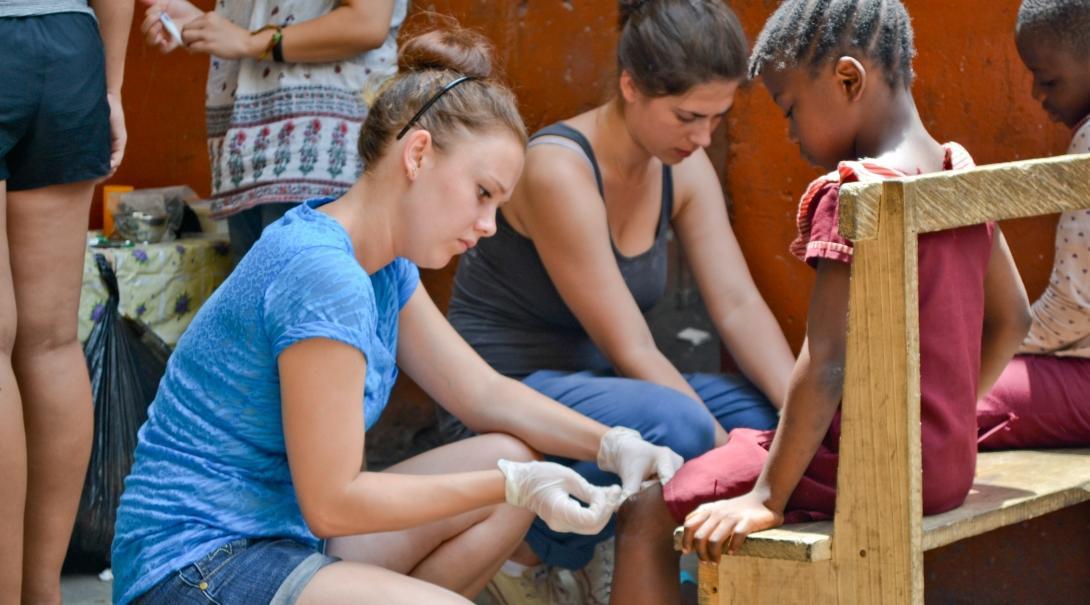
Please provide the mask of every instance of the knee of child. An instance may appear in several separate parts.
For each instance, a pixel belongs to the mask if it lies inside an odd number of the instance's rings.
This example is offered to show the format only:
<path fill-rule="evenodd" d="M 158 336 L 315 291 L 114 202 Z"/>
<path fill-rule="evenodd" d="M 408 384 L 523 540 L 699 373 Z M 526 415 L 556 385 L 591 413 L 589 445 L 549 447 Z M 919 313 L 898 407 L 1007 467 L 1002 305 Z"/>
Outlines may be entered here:
<path fill-rule="evenodd" d="M 654 539 L 672 542 L 672 531 L 676 524 L 664 500 L 662 486 L 656 483 L 632 496 L 622 505 L 618 513 L 617 528 L 617 534 L 632 538 L 638 536 L 642 539 Z"/>

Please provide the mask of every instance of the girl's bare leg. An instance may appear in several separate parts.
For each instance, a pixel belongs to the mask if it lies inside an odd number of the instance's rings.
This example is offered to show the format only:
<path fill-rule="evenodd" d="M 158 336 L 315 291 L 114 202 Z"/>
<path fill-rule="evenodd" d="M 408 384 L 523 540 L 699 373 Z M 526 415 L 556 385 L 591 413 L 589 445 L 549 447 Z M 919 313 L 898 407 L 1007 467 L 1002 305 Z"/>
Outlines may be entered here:
<path fill-rule="evenodd" d="M 28 604 L 60 604 L 60 571 L 70 538 L 90 452 L 92 433 L 92 401 L 85 359 L 77 337 L 77 321 L 89 210 L 94 184 L 88 181 L 8 193 L 6 213 L 8 247 L 17 316 L 17 328 L 11 363 L 22 395 L 22 410 L 26 439 L 27 479 L 25 506 L 22 575 L 22 602 Z"/>

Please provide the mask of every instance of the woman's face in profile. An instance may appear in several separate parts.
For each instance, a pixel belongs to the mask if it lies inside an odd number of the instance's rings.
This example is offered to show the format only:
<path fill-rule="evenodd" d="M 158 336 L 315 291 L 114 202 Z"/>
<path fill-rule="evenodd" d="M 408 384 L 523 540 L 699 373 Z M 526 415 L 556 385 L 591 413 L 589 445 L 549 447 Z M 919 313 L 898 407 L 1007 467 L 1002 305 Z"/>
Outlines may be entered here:
<path fill-rule="evenodd" d="M 715 80 L 695 85 L 682 94 L 654 97 L 646 96 L 636 88 L 631 78 L 623 73 L 621 87 L 625 102 L 626 120 L 636 140 L 647 151 L 668 165 L 678 164 L 695 152 L 710 145 L 713 133 L 733 104 L 736 92 L 740 84 L 740 80 Z"/>
<path fill-rule="evenodd" d="M 433 147 L 414 184 L 408 225 L 410 230 L 405 241 L 412 242 L 407 256 L 417 265 L 426 268 L 442 268 L 453 257 L 473 248 L 481 238 L 492 236 L 496 230 L 496 210 L 509 199 L 522 170 L 525 148 L 513 134 L 501 127 L 494 130 L 475 133 L 462 133 L 450 139 L 441 151 Z"/>

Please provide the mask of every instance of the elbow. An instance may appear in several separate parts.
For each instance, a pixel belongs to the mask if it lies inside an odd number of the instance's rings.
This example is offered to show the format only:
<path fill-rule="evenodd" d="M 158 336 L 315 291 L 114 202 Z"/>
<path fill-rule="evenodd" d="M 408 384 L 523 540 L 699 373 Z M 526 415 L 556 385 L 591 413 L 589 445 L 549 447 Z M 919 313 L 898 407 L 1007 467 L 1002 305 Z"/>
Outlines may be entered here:
<path fill-rule="evenodd" d="M 360 519 L 351 520 L 344 512 L 344 507 L 339 504 L 339 499 L 331 494 L 321 497 L 310 496 L 297 492 L 297 499 L 303 519 L 311 533 L 320 539 L 325 540 L 330 538 L 353 534 L 366 533 L 366 528 L 360 526 Z"/>
<path fill-rule="evenodd" d="M 1032 326 L 1033 320 L 1032 315 L 1028 306 L 1022 305 L 1019 309 L 1013 322 L 1016 335 L 1019 344 L 1023 341 L 1028 334 Z"/>
<path fill-rule="evenodd" d="M 841 402 L 844 388 L 845 364 L 843 359 L 832 359 L 824 361 L 812 359 L 810 366 L 804 377 L 804 385 L 800 385 L 820 396 L 821 400 L 828 402 L 831 407 L 835 408 Z"/>
<path fill-rule="evenodd" d="M 985 334 L 989 334 L 999 341 L 1016 347 L 1024 341 L 1032 326 L 1032 316 L 1028 305 L 1022 304 L 1014 307 L 993 321 L 987 322 L 985 326 Z"/>
<path fill-rule="evenodd" d="M 302 501 L 300 504 L 304 520 L 309 530 L 319 539 L 324 540 L 339 536 L 344 534 L 335 518 L 327 512 L 322 510 L 316 510 L 311 506 L 303 506 Z"/>

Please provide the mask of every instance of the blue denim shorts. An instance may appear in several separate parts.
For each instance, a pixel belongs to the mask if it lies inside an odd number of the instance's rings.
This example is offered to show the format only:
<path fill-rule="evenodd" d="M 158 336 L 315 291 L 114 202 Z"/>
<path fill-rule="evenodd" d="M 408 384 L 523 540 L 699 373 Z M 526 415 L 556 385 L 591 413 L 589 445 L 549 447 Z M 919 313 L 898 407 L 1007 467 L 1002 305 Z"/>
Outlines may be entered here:
<path fill-rule="evenodd" d="M 200 560 L 174 573 L 134 601 L 134 605 L 194 605 L 203 604 L 226 605 L 292 605 L 318 570 L 338 560 L 296 541 L 288 539 L 241 539 L 221 546 Z"/>
<path fill-rule="evenodd" d="M 87 13 L 58 13 L 38 16 L 0 18 L 0 153 L 0 180 L 6 180 L 8 190 L 17 191 L 97 179 L 108 174 L 111 138 L 106 90 L 104 51 L 95 18 Z"/>

